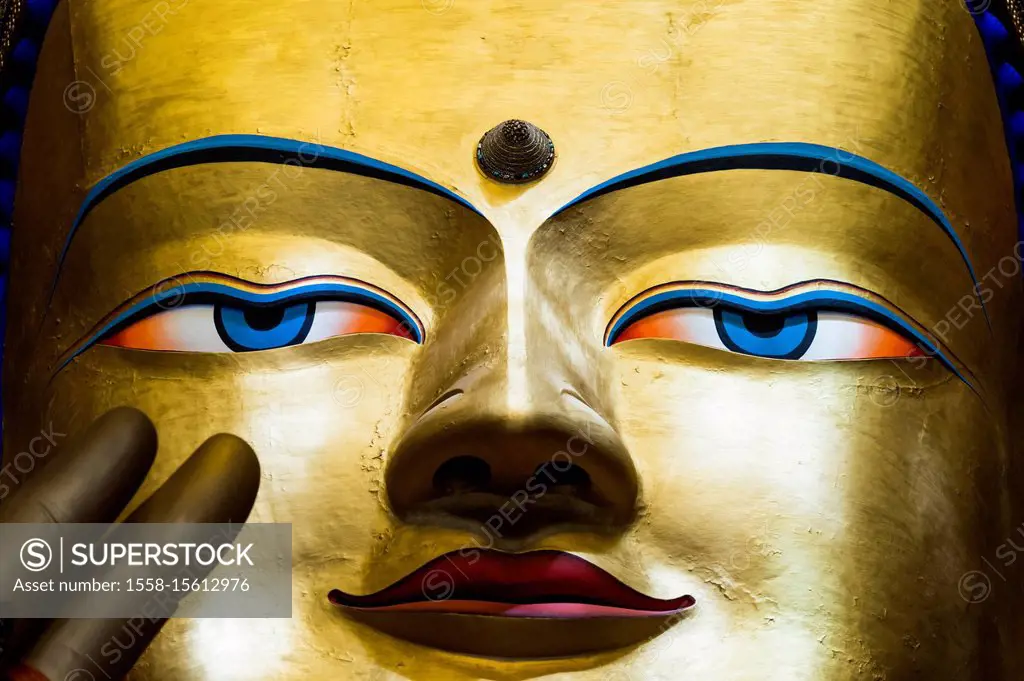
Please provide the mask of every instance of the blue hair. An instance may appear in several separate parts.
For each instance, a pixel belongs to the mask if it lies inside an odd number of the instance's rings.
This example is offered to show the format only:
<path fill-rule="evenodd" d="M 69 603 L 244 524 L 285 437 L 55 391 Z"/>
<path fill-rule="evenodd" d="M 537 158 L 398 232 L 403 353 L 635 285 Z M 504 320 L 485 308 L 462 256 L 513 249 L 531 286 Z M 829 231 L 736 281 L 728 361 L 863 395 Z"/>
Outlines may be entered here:
<path fill-rule="evenodd" d="M 1021 211 L 1024 188 L 1024 78 L 1021 74 L 1021 66 L 1024 62 L 1024 36 L 1018 36 L 1007 10 L 1000 6 L 994 6 L 990 0 L 969 0 L 967 4 L 969 10 L 973 4 L 981 8 L 972 12 L 986 51 L 1001 109 L 1007 146 L 1013 173 L 1019 236 L 1024 240 L 1024 218 Z"/>
<path fill-rule="evenodd" d="M 2 363 L 6 326 L 6 310 L 12 229 L 11 224 L 23 128 L 28 107 L 29 95 L 41 46 L 58 0 L 26 0 L 24 11 L 18 16 L 3 16 L 5 35 L 11 38 L 11 47 L 2 63 L 3 72 L 0 76 L 0 367 Z M 1015 33 L 1007 9 L 989 0 L 964 0 L 976 23 L 986 49 L 1001 108 L 1008 149 L 1013 170 L 1016 205 L 1024 205 L 1021 198 L 1024 188 L 1024 78 L 1018 65 L 1024 63 L 1020 39 Z M 1024 240 L 1024 221 L 1018 208 L 1018 228 Z M 15 4 L 8 4 L 7 14 L 13 13 Z M 2 451 L 2 422 L 0 422 L 0 451 Z M 0 390 L 0 415 L 3 397 Z"/>
<path fill-rule="evenodd" d="M 4 56 L 3 71 L 0 75 L 0 369 L 3 365 L 3 349 L 6 336 L 7 304 L 12 232 L 12 218 L 22 135 L 28 107 L 29 95 L 41 46 L 58 0 L 27 0 L 21 13 L 15 17 L 15 3 L 8 3 L 3 21 L 4 36 L 10 40 L 10 49 Z M 0 455 L 3 450 L 3 425 L 0 419 Z M 3 415 L 3 393 L 0 389 L 0 415 Z"/>

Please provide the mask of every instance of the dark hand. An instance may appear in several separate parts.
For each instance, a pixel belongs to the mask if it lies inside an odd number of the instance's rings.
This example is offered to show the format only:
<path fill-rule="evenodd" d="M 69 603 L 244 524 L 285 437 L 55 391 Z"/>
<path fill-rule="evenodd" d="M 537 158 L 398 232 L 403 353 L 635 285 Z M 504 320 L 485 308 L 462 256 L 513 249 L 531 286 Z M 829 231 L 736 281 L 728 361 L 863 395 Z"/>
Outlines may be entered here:
<path fill-rule="evenodd" d="M 116 521 L 139 489 L 156 456 L 157 438 L 154 426 L 141 411 L 124 407 L 112 410 L 94 422 L 83 435 L 0 504 L 0 523 L 108 523 Z M 217 434 L 203 443 L 162 486 L 124 520 L 130 523 L 244 523 L 253 505 L 260 480 L 259 462 L 251 448 L 237 436 Z M 75 670 L 94 668 L 100 649 L 126 626 L 127 620 L 7 620 L 0 623 L 0 677 L 15 681 L 76 681 Z M 132 667 L 166 620 L 160 620 L 142 628 L 133 647 L 115 664 L 107 664 L 102 671 L 110 678 L 119 679 Z M 18 548 L 0 546 L 0 560 L 18 560 Z"/>

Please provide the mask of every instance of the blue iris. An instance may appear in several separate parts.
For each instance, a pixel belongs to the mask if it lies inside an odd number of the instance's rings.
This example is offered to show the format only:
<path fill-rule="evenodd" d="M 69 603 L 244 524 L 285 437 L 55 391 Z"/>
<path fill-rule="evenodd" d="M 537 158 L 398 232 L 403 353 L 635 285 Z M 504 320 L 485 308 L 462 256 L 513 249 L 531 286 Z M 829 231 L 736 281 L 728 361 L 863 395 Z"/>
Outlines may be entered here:
<path fill-rule="evenodd" d="M 735 352 L 775 359 L 798 359 L 807 351 L 816 334 L 817 314 L 813 311 L 773 314 L 742 312 L 719 307 L 715 311 L 715 322 L 718 335 L 727 348 Z"/>
<path fill-rule="evenodd" d="M 214 312 L 215 323 L 219 336 L 229 348 L 236 352 L 256 351 L 283 347 L 301 343 L 307 336 L 314 320 L 315 302 L 303 302 L 299 304 L 271 306 L 234 306 L 216 305 Z"/>

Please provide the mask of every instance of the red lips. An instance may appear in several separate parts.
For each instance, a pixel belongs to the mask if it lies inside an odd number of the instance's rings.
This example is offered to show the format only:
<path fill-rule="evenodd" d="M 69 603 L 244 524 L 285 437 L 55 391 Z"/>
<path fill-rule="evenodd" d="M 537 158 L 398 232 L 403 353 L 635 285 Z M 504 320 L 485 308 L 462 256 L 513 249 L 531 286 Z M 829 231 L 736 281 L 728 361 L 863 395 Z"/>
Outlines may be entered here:
<path fill-rule="evenodd" d="M 540 551 L 522 554 L 510 554 L 472 549 L 464 549 L 437 558 L 390 586 L 370 595 L 358 596 L 336 590 L 330 591 L 329 598 L 334 605 L 364 611 L 387 612 L 472 614 L 517 618 L 575 619 L 663 617 L 681 612 L 695 606 L 695 599 L 688 595 L 668 600 L 656 599 L 637 592 L 603 570 L 577 556 L 557 551 Z"/>

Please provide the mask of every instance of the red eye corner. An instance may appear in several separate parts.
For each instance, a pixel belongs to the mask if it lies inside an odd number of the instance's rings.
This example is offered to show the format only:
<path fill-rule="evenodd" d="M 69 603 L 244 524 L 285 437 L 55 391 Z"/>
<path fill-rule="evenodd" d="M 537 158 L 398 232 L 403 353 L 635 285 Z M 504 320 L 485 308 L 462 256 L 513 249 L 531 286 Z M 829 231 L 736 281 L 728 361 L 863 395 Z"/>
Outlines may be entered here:
<path fill-rule="evenodd" d="M 346 335 L 360 333 L 379 333 L 399 336 L 411 340 L 415 340 L 415 334 L 408 324 L 383 311 L 354 303 L 319 303 L 317 309 L 330 305 L 343 305 L 350 306 L 344 315 L 337 315 L 339 322 L 332 335 Z M 344 321 L 340 320 L 347 317 Z"/>

